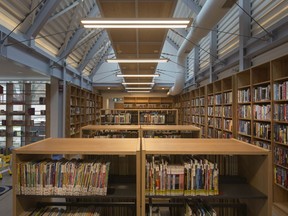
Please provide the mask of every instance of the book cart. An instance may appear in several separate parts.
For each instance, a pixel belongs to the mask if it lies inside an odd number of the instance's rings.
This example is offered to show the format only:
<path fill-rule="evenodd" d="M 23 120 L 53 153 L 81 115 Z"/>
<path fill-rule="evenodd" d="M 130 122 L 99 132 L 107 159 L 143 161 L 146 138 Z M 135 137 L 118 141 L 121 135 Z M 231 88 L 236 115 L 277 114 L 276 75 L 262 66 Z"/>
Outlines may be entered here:
<path fill-rule="evenodd" d="M 201 137 L 201 133 L 200 128 L 192 125 L 141 125 L 141 129 L 142 137 L 145 138 L 199 138 Z"/>
<path fill-rule="evenodd" d="M 23 215 L 30 210 L 40 206 L 65 206 L 69 208 L 84 206 L 86 209 L 88 205 L 98 206 L 106 213 L 100 215 L 120 215 L 114 210 L 118 207 L 126 208 L 133 216 L 137 210 L 137 215 L 140 215 L 140 171 L 140 139 L 93 139 L 71 138 L 50 138 L 20 148 L 13 151 L 13 216 Z M 26 180 L 20 179 L 21 174 L 16 170 L 24 163 L 37 164 L 33 162 L 42 160 L 48 158 L 47 161 L 51 162 L 52 155 L 61 155 L 68 159 L 78 158 L 90 160 L 97 159 L 108 162 L 111 157 L 122 157 L 131 156 L 136 158 L 136 164 L 131 165 L 135 170 L 136 176 L 127 176 L 117 175 L 123 171 L 114 169 L 116 164 L 110 163 L 109 168 L 108 187 L 107 194 L 96 195 L 92 194 L 82 195 L 70 191 L 70 195 L 59 195 L 59 188 L 55 189 L 56 183 L 52 189 L 48 187 L 50 194 L 46 192 L 46 187 L 42 188 L 38 184 L 34 190 L 33 178 L 27 170 Z M 69 185 L 63 185 L 62 194 L 65 186 L 69 189 Z M 22 187 L 18 186 L 21 182 Z M 123 215 L 131 215 L 126 213 Z M 77 162 L 80 164 L 81 160 Z M 29 182 L 29 176 L 31 181 Z"/>
<path fill-rule="evenodd" d="M 244 142 L 234 139 L 160 139 L 142 138 L 142 177 L 142 183 L 141 187 L 142 195 L 141 205 L 147 207 L 142 209 L 142 215 L 146 214 L 151 215 L 153 207 L 168 207 L 170 211 L 170 215 L 186 215 L 182 213 L 188 210 L 186 208 L 192 206 L 200 200 L 212 206 L 219 215 L 232 215 L 235 208 L 239 215 L 264 216 L 271 216 L 272 193 L 271 182 L 272 178 L 271 159 L 271 153 L 267 150 L 247 144 Z M 216 181 L 215 187 L 205 191 L 201 187 L 194 190 L 189 189 L 187 182 L 191 182 L 187 178 L 188 174 L 179 172 L 174 179 L 174 187 L 172 183 L 165 186 L 163 179 L 157 180 L 157 173 L 163 173 L 163 167 L 159 169 L 154 164 L 149 167 L 154 167 L 153 178 L 150 175 L 148 162 L 152 156 L 158 157 L 162 160 L 170 156 L 174 157 L 178 164 L 184 160 L 184 158 L 192 155 L 197 158 L 206 158 L 213 163 L 215 169 L 215 163 L 218 163 L 219 180 L 218 187 Z M 234 167 L 234 176 L 223 176 L 223 170 L 230 169 L 227 165 L 213 160 L 213 158 L 217 158 L 223 156 L 224 160 L 226 157 L 236 157 L 233 163 L 228 163 Z M 221 208 L 234 208 L 230 210 L 221 212 Z M 165 179 L 169 181 L 169 174 Z M 181 184 L 181 177 L 185 185 Z M 178 208 L 175 214 L 173 209 Z M 196 174 L 196 179 L 200 181 Z M 178 212 L 180 207 L 181 214 Z"/>
<path fill-rule="evenodd" d="M 139 132 L 140 128 L 140 125 L 89 125 L 82 127 L 80 130 L 80 137 L 83 138 L 139 138 L 140 136 Z"/>

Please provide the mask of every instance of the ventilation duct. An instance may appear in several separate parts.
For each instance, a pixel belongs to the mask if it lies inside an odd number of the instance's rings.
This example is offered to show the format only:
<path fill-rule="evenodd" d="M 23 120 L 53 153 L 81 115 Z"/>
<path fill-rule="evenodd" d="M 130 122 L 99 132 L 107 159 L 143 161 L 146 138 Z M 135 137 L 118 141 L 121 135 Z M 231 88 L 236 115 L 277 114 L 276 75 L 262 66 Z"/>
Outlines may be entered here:
<path fill-rule="evenodd" d="M 236 1 L 237 0 L 207 0 L 200 12 L 197 16 L 193 23 L 193 27 L 191 29 L 186 38 L 180 47 L 177 53 L 178 58 L 177 61 L 177 68 L 179 69 L 179 73 L 177 73 L 176 79 L 174 85 L 170 89 L 168 93 L 170 95 L 175 95 L 179 94 L 183 90 L 185 82 L 185 68 L 180 65 L 186 66 L 186 58 L 188 54 L 189 54 L 196 44 L 198 44 L 201 39 L 207 35 L 211 31 L 206 29 L 212 29 L 225 15 L 231 8 Z"/>

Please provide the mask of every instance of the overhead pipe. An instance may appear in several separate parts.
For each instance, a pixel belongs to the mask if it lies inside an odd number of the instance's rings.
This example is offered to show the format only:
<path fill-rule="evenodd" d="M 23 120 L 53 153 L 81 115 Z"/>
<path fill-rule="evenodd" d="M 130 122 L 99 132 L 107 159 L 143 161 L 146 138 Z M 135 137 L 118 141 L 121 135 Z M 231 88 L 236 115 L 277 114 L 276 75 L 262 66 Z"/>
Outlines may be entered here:
<path fill-rule="evenodd" d="M 207 0 L 200 12 L 195 19 L 193 23 L 193 26 L 191 30 L 188 34 L 185 40 L 184 40 L 177 53 L 177 64 L 178 72 L 175 81 L 174 85 L 170 88 L 168 94 L 171 95 L 175 95 L 179 94 L 183 90 L 185 82 L 185 68 L 187 55 L 188 55 L 197 43 L 211 31 L 207 29 L 212 29 L 225 15 L 231 8 L 237 0 Z"/>

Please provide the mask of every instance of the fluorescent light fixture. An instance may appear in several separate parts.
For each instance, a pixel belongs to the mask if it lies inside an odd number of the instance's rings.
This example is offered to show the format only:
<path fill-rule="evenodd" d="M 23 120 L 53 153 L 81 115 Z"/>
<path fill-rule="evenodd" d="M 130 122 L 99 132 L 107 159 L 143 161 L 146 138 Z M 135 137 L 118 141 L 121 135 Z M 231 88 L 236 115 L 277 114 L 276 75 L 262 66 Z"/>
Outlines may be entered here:
<path fill-rule="evenodd" d="M 151 91 L 126 91 L 129 93 L 149 93 Z"/>
<path fill-rule="evenodd" d="M 161 59 L 107 59 L 106 61 L 109 63 L 164 63 L 168 62 L 168 59 L 164 58 L 159 58 Z"/>
<path fill-rule="evenodd" d="M 124 82 L 121 84 L 126 85 L 154 85 L 154 82 Z"/>
<path fill-rule="evenodd" d="M 151 87 L 127 87 L 124 89 L 129 90 L 150 90 L 153 88 Z"/>
<path fill-rule="evenodd" d="M 161 75 L 157 74 L 118 74 L 115 76 L 120 77 L 158 77 Z"/>
<path fill-rule="evenodd" d="M 84 25 L 84 28 L 107 28 L 105 29 L 112 28 L 134 28 L 149 28 L 166 29 L 185 28 L 187 28 L 187 25 L 103 25 L 99 24 L 97 25 Z"/>
<path fill-rule="evenodd" d="M 91 19 L 85 19 L 81 21 L 85 28 L 187 28 L 188 24 L 190 23 L 190 19 L 179 19 L 175 18 L 165 19 L 127 19 L 97 18 L 93 18 Z"/>

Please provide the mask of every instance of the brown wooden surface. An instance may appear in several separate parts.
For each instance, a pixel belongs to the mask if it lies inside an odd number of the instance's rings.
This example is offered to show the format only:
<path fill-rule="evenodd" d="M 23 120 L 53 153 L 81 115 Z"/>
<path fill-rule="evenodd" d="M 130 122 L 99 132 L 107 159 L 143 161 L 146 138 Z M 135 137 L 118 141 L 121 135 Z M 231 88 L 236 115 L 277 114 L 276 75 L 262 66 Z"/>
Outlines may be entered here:
<path fill-rule="evenodd" d="M 234 139 L 172 139 L 150 138 L 144 138 L 142 142 L 142 147 L 146 154 L 189 154 L 222 155 L 268 155 L 269 151 L 253 145 L 248 144 L 244 142 Z"/>
<path fill-rule="evenodd" d="M 181 130 L 186 131 L 184 130 L 193 131 L 200 131 L 200 128 L 192 125 L 141 125 L 141 130 Z"/>
<path fill-rule="evenodd" d="M 136 155 L 136 150 L 140 144 L 140 139 L 135 138 L 135 139 L 131 138 L 127 139 L 122 138 L 120 139 L 112 139 L 100 138 L 96 139 L 82 138 L 53 138 L 49 139 L 46 139 L 14 150 L 16 154 L 78 154 L 85 155 L 89 154 L 90 155 L 96 154 L 119 155 L 123 154 L 128 155 Z"/>

